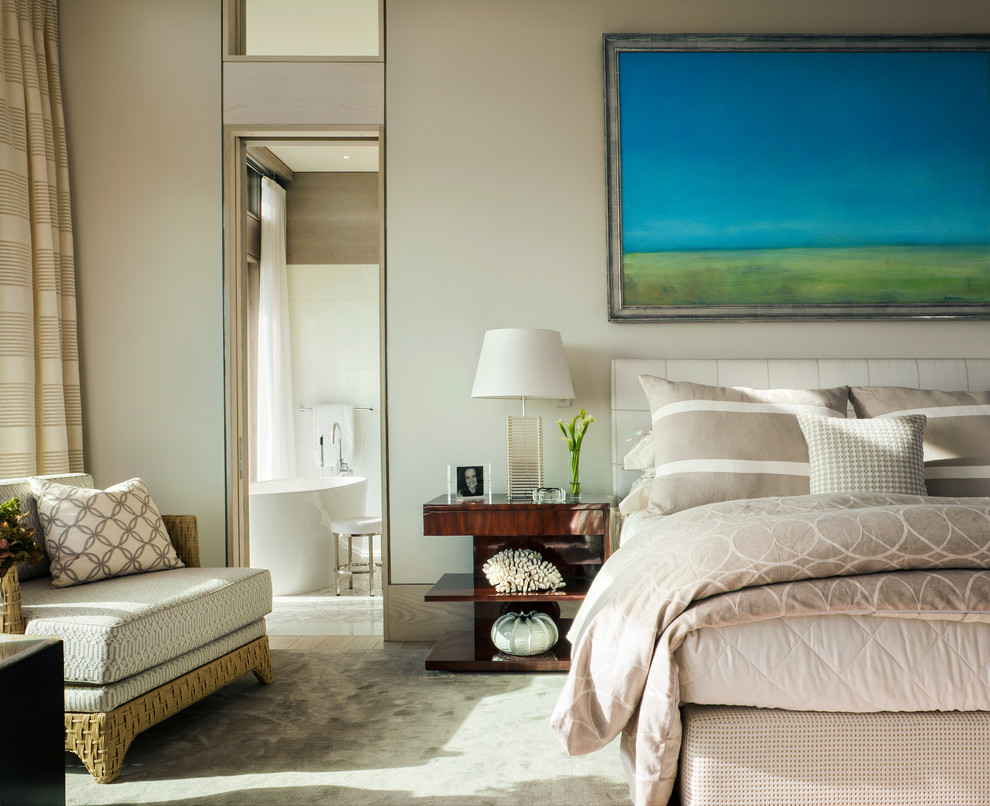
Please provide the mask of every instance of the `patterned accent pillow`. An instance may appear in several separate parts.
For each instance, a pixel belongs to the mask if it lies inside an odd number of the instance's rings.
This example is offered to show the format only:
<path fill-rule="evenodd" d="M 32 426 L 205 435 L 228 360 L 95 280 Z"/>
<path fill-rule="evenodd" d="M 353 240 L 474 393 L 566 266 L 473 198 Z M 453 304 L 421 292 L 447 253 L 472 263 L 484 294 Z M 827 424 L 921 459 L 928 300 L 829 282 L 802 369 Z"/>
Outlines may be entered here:
<path fill-rule="evenodd" d="M 990 496 L 990 391 L 958 392 L 916 389 L 903 387 L 853 387 L 849 393 L 858 418 L 873 418 L 923 414 L 928 418 L 925 434 L 925 461 L 926 485 L 930 495 L 959 497 Z"/>
<path fill-rule="evenodd" d="M 25 527 L 34 530 L 33 537 L 44 555 L 41 560 L 31 565 L 25 564 L 18 565 L 18 574 L 21 581 L 50 575 L 50 562 L 46 550 L 42 531 L 39 525 L 34 497 L 31 488 L 31 477 L 5 479 L 0 485 L 0 503 L 15 497 L 19 499 L 21 511 L 26 516 L 22 522 Z M 89 474 L 80 473 L 76 474 L 52 475 L 36 477 L 72 486 L 81 487 L 93 486 L 93 479 Z"/>
<path fill-rule="evenodd" d="M 927 495 L 924 474 L 923 445 L 926 417 L 920 414 L 870 420 L 838 420 L 799 414 L 797 419 L 807 441 L 810 460 L 810 493 L 850 492 L 854 491 L 893 494 Z"/>
<path fill-rule="evenodd" d="M 52 584 L 56 587 L 65 587 L 118 576 L 182 567 L 159 513 L 143 481 L 135 478 L 102 490 L 74 487 L 36 478 L 31 480 L 31 487 L 36 499 L 38 517 L 51 564 Z"/>
<path fill-rule="evenodd" d="M 809 490 L 808 447 L 795 415 L 804 412 L 826 417 L 845 418 L 848 402 L 848 387 L 816 390 L 764 390 L 710 386 L 643 375 L 639 377 L 651 406 L 656 472 L 650 495 L 650 507 L 664 514 L 714 502 L 741 499 L 808 494 Z"/>

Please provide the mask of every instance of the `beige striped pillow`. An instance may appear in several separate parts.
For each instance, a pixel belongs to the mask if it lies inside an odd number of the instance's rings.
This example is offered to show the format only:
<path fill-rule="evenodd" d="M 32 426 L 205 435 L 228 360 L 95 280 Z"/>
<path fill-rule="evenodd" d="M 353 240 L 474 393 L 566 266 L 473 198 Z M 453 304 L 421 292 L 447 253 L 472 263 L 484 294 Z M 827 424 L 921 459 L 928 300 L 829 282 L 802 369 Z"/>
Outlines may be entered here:
<path fill-rule="evenodd" d="M 845 418 L 848 401 L 848 387 L 816 390 L 763 390 L 710 386 L 643 375 L 639 379 L 646 393 L 652 413 L 656 474 L 650 496 L 650 506 L 665 514 L 713 502 L 752 498 L 809 494 L 809 462 L 807 444 L 796 417 L 798 413 Z"/>
<path fill-rule="evenodd" d="M 924 442 L 926 484 L 929 495 L 961 497 L 990 496 L 990 391 L 953 392 L 896 387 L 851 387 L 850 396 L 858 418 L 901 416 L 911 414 L 924 414 L 927 418 Z"/>

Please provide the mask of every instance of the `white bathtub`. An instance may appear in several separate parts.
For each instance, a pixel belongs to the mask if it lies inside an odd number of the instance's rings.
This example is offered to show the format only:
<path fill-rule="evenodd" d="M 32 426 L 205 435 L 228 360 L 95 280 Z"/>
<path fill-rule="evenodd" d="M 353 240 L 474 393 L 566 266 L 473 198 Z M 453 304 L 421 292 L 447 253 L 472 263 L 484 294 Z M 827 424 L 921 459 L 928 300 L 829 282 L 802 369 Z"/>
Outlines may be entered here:
<path fill-rule="evenodd" d="M 333 519 L 364 514 L 366 510 L 367 479 L 363 477 L 328 477 L 277 480 L 251 483 L 249 489 L 250 533 L 250 566 L 256 568 L 268 568 L 271 573 L 274 594 L 282 595 L 301 593 L 328 588 L 334 584 L 333 547 L 330 524 Z"/>

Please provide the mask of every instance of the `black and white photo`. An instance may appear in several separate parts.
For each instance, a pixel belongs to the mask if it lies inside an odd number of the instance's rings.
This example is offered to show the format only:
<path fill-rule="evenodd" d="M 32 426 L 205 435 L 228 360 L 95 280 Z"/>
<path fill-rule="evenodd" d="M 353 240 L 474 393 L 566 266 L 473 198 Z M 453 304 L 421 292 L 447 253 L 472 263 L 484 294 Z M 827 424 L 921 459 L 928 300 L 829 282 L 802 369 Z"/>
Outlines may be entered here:
<path fill-rule="evenodd" d="M 485 483 L 484 466 L 480 465 L 473 465 L 469 466 L 457 466 L 457 492 L 459 497 L 466 498 L 482 497 L 485 493 Z"/>

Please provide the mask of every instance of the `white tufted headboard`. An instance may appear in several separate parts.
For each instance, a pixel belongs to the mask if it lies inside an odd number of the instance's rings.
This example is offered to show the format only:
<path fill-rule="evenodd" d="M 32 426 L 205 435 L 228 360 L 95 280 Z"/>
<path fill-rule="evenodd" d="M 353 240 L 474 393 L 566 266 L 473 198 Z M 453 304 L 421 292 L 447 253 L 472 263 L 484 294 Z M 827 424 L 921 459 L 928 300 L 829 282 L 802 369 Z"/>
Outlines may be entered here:
<path fill-rule="evenodd" d="M 639 381 L 639 374 L 649 374 L 673 380 L 721 386 L 810 389 L 840 386 L 898 386 L 949 391 L 973 391 L 990 389 L 990 359 L 629 359 L 615 358 L 611 365 L 611 391 L 613 493 L 621 500 L 640 473 L 622 469 L 623 457 L 650 428 L 651 420 L 647 400 Z"/>

